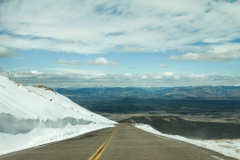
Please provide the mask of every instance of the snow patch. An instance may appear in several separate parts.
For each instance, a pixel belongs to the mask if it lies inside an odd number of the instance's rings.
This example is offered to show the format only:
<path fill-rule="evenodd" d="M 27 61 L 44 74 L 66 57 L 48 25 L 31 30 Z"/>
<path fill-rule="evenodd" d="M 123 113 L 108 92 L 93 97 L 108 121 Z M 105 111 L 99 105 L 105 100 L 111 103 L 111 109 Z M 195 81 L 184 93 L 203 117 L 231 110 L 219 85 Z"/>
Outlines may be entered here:
<path fill-rule="evenodd" d="M 1 140 L 0 149 L 0 155 L 5 154 L 12 152 L 29 148 L 37 146 L 48 143 L 64 140 L 70 138 L 89 132 L 96 130 L 102 129 L 108 127 L 113 127 L 113 125 L 101 124 L 78 125 L 74 126 L 73 126 L 69 124 L 62 128 L 47 128 L 44 126 L 39 126 L 33 129 L 32 131 L 25 134 L 19 134 L 15 135 L 6 133 L 0 133 L 0 142 Z"/>

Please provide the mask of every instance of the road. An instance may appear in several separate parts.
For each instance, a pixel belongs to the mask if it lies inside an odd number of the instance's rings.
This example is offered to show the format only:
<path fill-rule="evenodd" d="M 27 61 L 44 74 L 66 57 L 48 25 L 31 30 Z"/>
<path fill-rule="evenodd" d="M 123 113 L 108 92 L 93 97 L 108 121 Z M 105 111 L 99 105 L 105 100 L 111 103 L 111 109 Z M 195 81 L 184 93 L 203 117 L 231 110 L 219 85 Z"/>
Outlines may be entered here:
<path fill-rule="evenodd" d="M 183 142 L 152 134 L 141 130 L 129 124 L 120 124 L 114 128 L 110 128 L 92 132 L 74 138 L 37 147 L 20 151 L 5 155 L 1 156 L 0 160 L 85 160 L 89 159 L 116 160 L 136 160 L 134 159 L 143 160 L 232 160 L 233 158 L 226 157 L 215 152 L 199 147 Z"/>

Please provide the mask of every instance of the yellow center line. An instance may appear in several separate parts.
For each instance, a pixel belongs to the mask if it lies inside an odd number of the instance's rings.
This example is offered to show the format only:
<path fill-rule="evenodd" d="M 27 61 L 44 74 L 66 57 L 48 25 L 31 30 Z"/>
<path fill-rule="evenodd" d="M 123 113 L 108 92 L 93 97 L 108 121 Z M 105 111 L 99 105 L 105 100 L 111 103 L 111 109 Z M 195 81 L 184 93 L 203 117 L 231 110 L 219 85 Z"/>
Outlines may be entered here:
<path fill-rule="evenodd" d="M 88 158 L 88 160 L 92 160 L 94 157 L 94 160 L 98 160 L 101 156 L 105 149 L 108 143 L 109 143 L 117 129 L 114 129 L 111 134 L 109 138 L 98 148 L 90 158 Z"/>

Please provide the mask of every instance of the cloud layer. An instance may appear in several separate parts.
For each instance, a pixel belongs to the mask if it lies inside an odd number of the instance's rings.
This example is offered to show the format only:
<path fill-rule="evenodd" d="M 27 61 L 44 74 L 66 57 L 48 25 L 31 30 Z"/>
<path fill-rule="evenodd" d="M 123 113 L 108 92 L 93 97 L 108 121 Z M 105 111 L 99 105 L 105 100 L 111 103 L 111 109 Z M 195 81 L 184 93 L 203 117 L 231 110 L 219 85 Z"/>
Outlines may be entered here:
<path fill-rule="evenodd" d="M 26 85 L 30 85 L 43 84 L 48 86 L 57 87 L 69 86 L 74 87 L 105 86 L 113 86 L 124 87 L 128 86 L 143 87 L 162 87 L 185 86 L 208 85 L 238 85 L 240 80 L 240 76 L 220 75 L 205 75 L 183 74 L 178 74 L 170 72 L 156 73 L 152 73 L 140 75 L 131 74 L 127 73 L 123 74 L 108 74 L 96 73 L 88 74 L 92 72 L 90 72 L 78 70 L 65 70 L 60 68 L 56 69 L 49 69 L 53 72 L 49 73 L 44 73 L 36 71 L 21 72 L 15 73 L 17 72 L 8 72 L 0 71 L 0 74 L 6 76 L 15 81 Z"/>
<path fill-rule="evenodd" d="M 172 49 L 176 49 L 203 43 L 207 44 L 212 49 L 223 44 L 230 44 L 239 40 L 240 36 L 239 30 L 240 26 L 239 16 L 240 12 L 240 1 L 211 1 L 213 0 L 199 1 L 185 0 L 161 1 L 155 0 L 149 1 L 131 0 L 116 1 L 104 0 L 96 1 L 92 0 L 84 1 L 70 1 L 66 0 L 56 1 L 41 0 L 29 1 L 11 0 L 13 1 L 0 1 L 0 20 L 1 26 L 0 41 L 0 45 L 7 48 L 30 49 L 37 49 L 55 51 L 72 52 L 81 54 L 100 53 L 110 52 L 114 51 L 119 52 L 157 52 Z M 231 45 L 227 46 L 231 50 Z M 182 59 L 180 57 L 174 59 Z"/>
<path fill-rule="evenodd" d="M 38 69 L 42 71 L 40 72 L 34 70 L 23 72 L 5 72 L 0 67 L 0 73 L 24 84 L 41 83 L 45 83 L 49 85 L 69 85 L 73 86 L 82 85 L 92 86 L 94 85 L 145 86 L 154 85 L 152 86 L 211 85 L 232 85 L 239 84 L 239 77 L 227 75 L 196 75 L 195 73 L 208 73 L 199 67 L 194 70 L 184 71 L 180 67 L 186 62 L 173 62 L 177 61 L 229 61 L 233 60 L 239 62 L 240 58 L 240 23 L 239 19 L 240 11 L 240 1 L 217 1 L 207 0 L 203 1 L 183 0 L 162 1 L 156 0 L 147 1 L 141 0 L 123 0 L 119 1 L 103 0 L 72 1 L 66 0 L 55 1 L 43 0 L 20 0 L 0 1 L 0 58 L 9 57 L 16 55 L 13 51 L 19 51 L 19 55 L 25 58 L 25 61 L 4 59 L 5 66 L 0 66 L 8 69 L 26 67 L 24 70 L 28 68 Z M 59 65 L 51 65 L 46 66 L 38 64 L 39 68 L 35 68 L 29 65 L 34 64 L 34 59 L 30 56 L 31 52 L 38 54 L 39 52 L 47 53 L 56 52 L 57 58 L 52 61 L 58 64 L 69 65 L 65 68 Z M 81 70 L 74 66 L 79 66 L 83 63 L 78 60 L 69 60 L 68 54 L 62 55 L 62 53 L 93 54 L 100 54 L 104 57 L 98 55 L 87 62 L 88 65 L 83 65 Z M 138 73 L 138 75 L 130 74 L 103 74 L 112 72 L 110 67 L 95 67 L 98 66 L 117 66 L 117 73 L 125 73 L 128 66 L 127 72 Z M 178 73 L 169 72 L 142 74 L 153 71 L 167 71 L 168 67 L 166 64 L 171 64 L 171 70 Z M 110 54 L 114 53 L 119 59 L 103 58 L 112 56 L 102 54 Z M 236 68 L 232 67 L 231 74 L 240 75 L 234 70 Z M 103 71 L 95 70 L 91 70 L 91 68 L 101 68 Z M 86 56 L 81 54 L 82 60 L 86 61 Z M 217 65 L 221 68 L 231 67 L 231 65 L 227 66 Z M 166 68 L 157 70 L 158 63 L 160 68 Z M 229 73 L 227 71 L 214 73 Z M 194 74 L 177 74 L 179 73 L 192 73 Z M 138 55 L 143 57 L 134 59 Z M 158 54 L 147 55 L 154 52 Z M 166 57 L 169 57 L 170 63 Z M 134 53 L 141 53 L 137 55 Z"/>

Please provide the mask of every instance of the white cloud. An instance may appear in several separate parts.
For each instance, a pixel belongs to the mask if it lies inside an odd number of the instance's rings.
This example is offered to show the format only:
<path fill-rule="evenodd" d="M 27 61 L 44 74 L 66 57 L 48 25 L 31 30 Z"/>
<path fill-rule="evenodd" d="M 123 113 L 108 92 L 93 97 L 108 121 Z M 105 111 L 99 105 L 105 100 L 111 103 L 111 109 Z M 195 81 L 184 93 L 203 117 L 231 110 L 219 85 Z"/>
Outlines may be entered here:
<path fill-rule="evenodd" d="M 224 42 L 239 39 L 240 35 L 239 29 L 240 27 L 239 14 L 240 0 L 233 3 L 226 1 L 211 1 L 213 0 L 201 1 L 183 0 L 163 1 L 153 0 L 149 2 L 137 0 L 127 1 L 114 1 L 106 0 L 96 1 L 92 0 L 84 1 L 70 1 L 66 0 L 58 1 L 38 0 L 32 1 L 25 1 L 13 0 L 1 2 L 0 9 L 0 22 L 1 24 L 0 45 L 6 48 L 29 49 L 38 49 L 54 51 L 72 52 L 81 54 L 100 53 L 109 52 L 118 50 L 122 52 L 156 52 L 171 49 L 175 49 L 188 46 L 195 43 L 202 42 L 214 43 L 219 42 Z"/>
<path fill-rule="evenodd" d="M 3 57 L 9 57 L 17 55 L 16 54 L 16 53 L 12 51 L 5 48 L 6 47 L 1 47 L 0 45 L 0 58 Z"/>
<path fill-rule="evenodd" d="M 159 64 L 159 67 L 162 68 L 168 68 L 168 66 L 164 64 Z"/>
<path fill-rule="evenodd" d="M 62 59 L 60 59 L 55 62 L 55 63 L 59 64 L 70 65 L 74 66 L 78 66 L 82 65 L 82 62 L 78 60 L 75 60 L 69 61 Z"/>
<path fill-rule="evenodd" d="M 123 76 L 131 78 L 129 77 L 132 77 L 132 74 L 126 73 L 124 73 Z"/>
<path fill-rule="evenodd" d="M 115 66 L 118 64 L 114 62 L 108 60 L 103 57 L 99 57 L 94 60 L 88 60 L 88 64 L 90 65 L 105 66 Z"/>
<path fill-rule="evenodd" d="M 164 72 L 163 75 L 167 77 L 170 77 L 174 75 L 174 73 L 170 72 Z"/>
<path fill-rule="evenodd" d="M 169 60 L 186 60 L 203 61 L 227 61 L 235 59 L 240 59 L 240 48 L 238 49 L 232 49 L 220 47 L 218 47 L 211 50 L 209 50 L 204 53 L 191 53 L 191 52 L 178 56 L 170 56 Z"/>
<path fill-rule="evenodd" d="M 43 73 L 41 72 L 39 72 L 35 70 L 30 71 L 31 75 L 32 74 L 38 75 Z"/>

